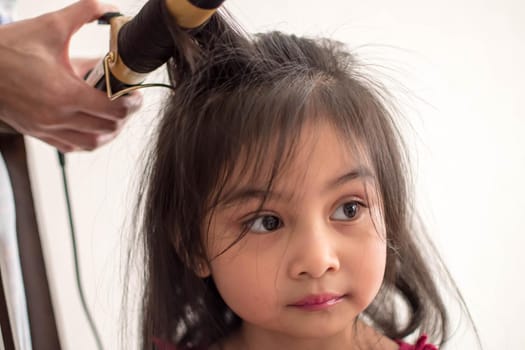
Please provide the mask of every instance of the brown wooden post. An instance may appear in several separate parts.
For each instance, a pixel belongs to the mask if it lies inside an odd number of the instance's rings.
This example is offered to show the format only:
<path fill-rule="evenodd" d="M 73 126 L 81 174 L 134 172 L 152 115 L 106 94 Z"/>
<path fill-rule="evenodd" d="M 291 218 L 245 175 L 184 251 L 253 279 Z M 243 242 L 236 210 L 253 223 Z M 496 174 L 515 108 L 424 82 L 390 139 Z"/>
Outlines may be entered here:
<path fill-rule="evenodd" d="M 0 270 L 0 328 L 1 332 L 0 343 L 3 341 L 3 345 L 5 350 L 15 350 L 14 346 L 13 333 L 7 307 L 6 296 L 3 289 L 3 286 L 1 272 Z"/>
<path fill-rule="evenodd" d="M 47 276 L 39 232 L 37 223 L 27 163 L 26 150 L 23 136 L 18 134 L 0 134 L 0 151 L 5 161 L 13 189 L 16 214 L 16 226 L 24 286 L 26 295 L 32 345 L 34 350 L 61 350 Z"/>

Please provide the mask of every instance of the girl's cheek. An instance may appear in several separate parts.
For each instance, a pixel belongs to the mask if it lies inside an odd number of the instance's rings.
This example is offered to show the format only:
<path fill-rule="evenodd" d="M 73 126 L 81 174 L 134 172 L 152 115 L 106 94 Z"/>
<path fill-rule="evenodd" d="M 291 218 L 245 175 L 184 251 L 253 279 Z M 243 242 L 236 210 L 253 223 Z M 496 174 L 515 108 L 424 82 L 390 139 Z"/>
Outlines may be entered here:
<path fill-rule="evenodd" d="M 371 228 L 362 239 L 359 243 L 353 242 L 357 245 L 351 248 L 351 253 L 345 259 L 345 264 L 354 283 L 356 303 L 358 307 L 363 310 L 369 306 L 379 291 L 383 283 L 386 261 L 387 250 L 386 241 L 375 229 Z"/>
<path fill-rule="evenodd" d="M 222 253 L 228 250 L 228 248 L 235 249 L 236 244 L 234 244 L 238 239 L 241 233 L 241 229 L 235 227 L 238 226 L 234 222 L 233 216 L 221 214 L 223 215 L 213 215 L 207 226 L 202 232 L 206 232 L 206 249 L 208 254 L 208 258 L 212 260 Z"/>

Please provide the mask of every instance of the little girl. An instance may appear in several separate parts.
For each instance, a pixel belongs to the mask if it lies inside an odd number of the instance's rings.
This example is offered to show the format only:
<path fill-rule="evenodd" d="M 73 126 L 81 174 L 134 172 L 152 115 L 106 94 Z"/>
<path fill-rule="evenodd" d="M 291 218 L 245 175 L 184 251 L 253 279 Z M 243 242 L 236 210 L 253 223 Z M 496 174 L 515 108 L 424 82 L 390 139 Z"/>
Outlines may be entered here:
<path fill-rule="evenodd" d="M 176 89 L 166 104 L 147 163 L 137 207 L 145 266 L 141 322 L 143 349 L 266 349 L 383 349 L 431 349 L 448 339 L 447 313 L 434 278 L 441 266 L 432 249 L 425 248 L 409 194 L 405 152 L 384 92 L 367 76 L 362 74 L 356 58 L 339 43 L 329 40 L 313 40 L 275 32 L 250 37 L 235 29 L 217 15 L 190 40 L 181 40 L 186 34 L 174 27 L 174 40 L 187 43 L 170 70 Z M 414 346 L 401 341 L 408 336 L 417 341 Z"/>

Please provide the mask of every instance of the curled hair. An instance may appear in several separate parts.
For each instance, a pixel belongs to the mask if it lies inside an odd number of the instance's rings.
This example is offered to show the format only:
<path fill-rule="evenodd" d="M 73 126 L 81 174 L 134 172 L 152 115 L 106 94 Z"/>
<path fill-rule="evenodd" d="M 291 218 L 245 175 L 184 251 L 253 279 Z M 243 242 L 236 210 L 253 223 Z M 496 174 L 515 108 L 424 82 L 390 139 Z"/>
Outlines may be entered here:
<path fill-rule="evenodd" d="M 385 278 L 378 296 L 363 313 L 372 325 L 391 339 L 400 339 L 420 331 L 428 333 L 434 342 L 441 343 L 448 338 L 448 316 L 434 277 L 436 270 L 446 273 L 435 251 L 425 239 L 412 205 L 409 188 L 407 159 L 399 130 L 396 125 L 386 92 L 361 71 L 359 62 L 342 44 L 328 39 L 311 39 L 275 32 L 249 36 L 217 14 L 203 27 L 187 34 L 174 26 L 172 33 L 175 41 L 184 46 L 170 62 L 169 73 L 176 90 L 167 100 L 148 155 L 136 211 L 137 226 L 144 257 L 144 287 L 141 300 L 141 319 L 142 349 L 152 348 L 153 337 L 166 339 L 183 348 L 202 347 L 215 343 L 239 327 L 242 322 L 222 300 L 211 278 L 200 279 L 195 272 L 202 262 L 207 262 L 203 223 L 223 192 L 226 181 L 242 159 L 246 158 L 244 168 L 267 159 L 267 144 L 275 144 L 277 150 L 271 173 L 267 174 L 269 185 L 288 160 L 302 126 L 308 120 L 321 118 L 335 126 L 350 146 L 361 145 L 374 171 L 383 205 L 388 245 Z"/>

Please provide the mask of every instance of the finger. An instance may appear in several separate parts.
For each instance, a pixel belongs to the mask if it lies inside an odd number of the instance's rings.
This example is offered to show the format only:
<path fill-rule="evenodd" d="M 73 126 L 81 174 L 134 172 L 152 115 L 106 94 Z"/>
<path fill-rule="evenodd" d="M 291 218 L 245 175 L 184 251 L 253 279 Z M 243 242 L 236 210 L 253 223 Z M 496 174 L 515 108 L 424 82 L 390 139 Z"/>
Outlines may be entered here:
<path fill-rule="evenodd" d="M 83 25 L 97 19 L 107 12 L 114 12 L 118 9 L 112 5 L 100 3 L 96 0 L 81 0 L 56 12 L 56 14 L 63 18 L 65 23 L 67 23 L 68 33 L 74 33 Z"/>
<path fill-rule="evenodd" d="M 107 119 L 112 120 L 120 120 L 126 118 L 131 113 L 139 109 L 142 104 L 142 94 L 135 92 L 114 101 L 109 100 L 106 93 L 95 89 L 82 82 L 83 86 L 72 97 L 75 102 L 72 106 L 85 113 Z"/>
<path fill-rule="evenodd" d="M 77 150 L 83 150 L 90 151 L 100 147 L 112 140 L 116 135 L 116 133 L 110 134 L 94 134 L 76 131 L 74 130 L 58 130 L 49 133 L 49 137 L 63 144 L 71 145 Z"/>
<path fill-rule="evenodd" d="M 143 96 L 142 92 L 138 91 L 134 91 L 130 93 L 119 98 L 121 102 L 126 104 L 128 109 L 128 114 L 131 114 L 137 111 L 141 108 L 143 101 Z"/>
<path fill-rule="evenodd" d="M 48 136 L 45 137 L 39 137 L 40 140 L 57 149 L 61 152 L 64 153 L 72 152 L 80 149 L 70 144 L 60 141 Z"/>
<path fill-rule="evenodd" d="M 72 130 L 86 133 L 97 134 L 101 134 L 114 133 L 118 131 L 124 123 L 125 119 L 116 120 L 112 120 L 91 115 L 82 112 L 78 112 L 61 120 L 50 127 L 48 130 Z"/>

